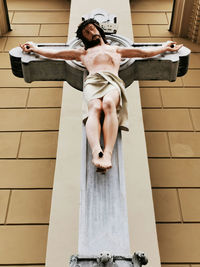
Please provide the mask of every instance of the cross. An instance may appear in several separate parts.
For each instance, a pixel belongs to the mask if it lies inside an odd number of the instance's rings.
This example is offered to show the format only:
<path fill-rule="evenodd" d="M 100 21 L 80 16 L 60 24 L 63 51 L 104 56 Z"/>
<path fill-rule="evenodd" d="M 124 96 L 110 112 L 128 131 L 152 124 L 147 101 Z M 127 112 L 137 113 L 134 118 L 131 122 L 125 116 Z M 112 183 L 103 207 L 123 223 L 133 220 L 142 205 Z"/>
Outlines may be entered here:
<path fill-rule="evenodd" d="M 91 164 L 91 152 L 86 140 L 84 128 L 83 127 L 82 174 L 82 188 L 80 218 L 79 256 L 71 258 L 71 265 L 74 266 L 77 264 L 82 265 L 85 261 L 89 266 L 93 264 L 108 264 L 112 265 L 116 262 L 119 266 L 141 265 L 145 259 L 144 255 L 140 254 L 136 254 L 132 257 L 129 256 L 129 241 L 124 180 L 123 161 L 121 143 L 121 136 L 119 132 L 114 150 L 113 157 L 113 168 L 102 178 L 99 177 L 100 174 L 95 173 L 94 168 Z M 74 87 L 80 90 L 82 87 L 82 83 L 85 71 L 83 67 L 77 62 L 65 62 L 61 60 L 49 60 L 33 55 L 22 55 L 20 50 L 16 48 L 10 52 L 13 69 L 14 74 L 16 72 L 15 63 L 23 68 L 17 68 L 17 76 L 23 76 L 28 83 L 34 80 L 66 80 Z M 166 79 L 172 81 L 176 79 L 177 75 L 183 75 L 187 70 L 187 66 L 189 51 L 187 48 L 183 48 L 181 54 L 171 54 L 162 55 L 154 59 L 140 60 L 142 59 L 126 60 L 121 63 L 120 76 L 124 79 L 126 86 L 130 85 L 134 80 L 147 79 Z M 111 44 L 117 41 L 120 45 L 129 46 L 138 46 L 142 47 L 151 46 L 158 46 L 162 44 L 134 44 L 122 36 L 110 35 L 108 38 Z M 38 44 L 39 46 L 50 47 L 57 49 L 62 49 L 65 45 L 53 44 Z M 65 46 L 74 48 L 79 45 L 77 40 L 74 40 Z M 52 68 L 57 71 L 55 75 L 51 71 Z M 103 252 L 105 250 L 109 252 Z"/>
<path fill-rule="evenodd" d="M 18 77 L 22 78 L 22 76 L 27 83 L 34 81 L 66 81 L 73 87 L 79 90 L 83 91 L 83 80 L 86 70 L 80 62 L 74 60 L 72 61 L 66 61 L 57 59 L 51 60 L 41 56 L 33 54 L 22 54 L 21 48 L 17 47 L 10 51 L 10 56 L 13 74 Z M 188 68 L 190 49 L 183 47 L 175 54 L 171 53 L 167 53 L 156 56 L 153 58 L 138 58 L 124 59 L 120 65 L 119 75 L 125 83 L 127 88 L 133 81 L 140 80 L 167 80 L 172 82 L 176 80 L 177 77 L 180 77 L 186 74 Z M 114 34 L 109 34 L 107 38 L 110 44 L 119 46 L 128 47 L 150 48 L 162 46 L 164 43 L 134 43 L 123 36 Z M 51 44 L 53 43 L 38 44 L 36 45 L 40 48 L 55 50 L 61 50 L 69 48 L 74 49 L 78 48 L 83 45 L 81 41 L 76 38 L 66 44 Z M 42 68 L 40 67 L 42 63 Z"/>

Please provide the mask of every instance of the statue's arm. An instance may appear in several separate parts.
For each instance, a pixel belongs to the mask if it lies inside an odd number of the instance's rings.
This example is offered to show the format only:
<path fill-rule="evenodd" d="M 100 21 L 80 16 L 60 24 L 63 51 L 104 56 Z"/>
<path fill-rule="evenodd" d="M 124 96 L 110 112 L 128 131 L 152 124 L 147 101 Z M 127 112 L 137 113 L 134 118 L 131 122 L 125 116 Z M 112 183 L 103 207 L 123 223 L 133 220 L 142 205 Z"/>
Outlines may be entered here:
<path fill-rule="evenodd" d="M 68 49 L 57 51 L 48 49 L 40 48 L 36 45 L 30 42 L 28 42 L 22 45 L 21 43 L 20 46 L 24 52 L 30 53 L 28 52 L 33 52 L 46 57 L 51 58 L 57 59 L 74 60 L 80 60 L 80 58 L 84 53 L 84 49 Z"/>
<path fill-rule="evenodd" d="M 167 42 L 166 44 L 160 47 L 153 48 L 149 49 L 128 48 L 124 47 L 118 47 L 116 51 L 120 54 L 122 58 L 128 58 L 139 57 L 143 58 L 152 57 L 157 55 L 168 51 L 173 52 L 177 51 L 184 45 L 178 45 L 174 42 Z"/>

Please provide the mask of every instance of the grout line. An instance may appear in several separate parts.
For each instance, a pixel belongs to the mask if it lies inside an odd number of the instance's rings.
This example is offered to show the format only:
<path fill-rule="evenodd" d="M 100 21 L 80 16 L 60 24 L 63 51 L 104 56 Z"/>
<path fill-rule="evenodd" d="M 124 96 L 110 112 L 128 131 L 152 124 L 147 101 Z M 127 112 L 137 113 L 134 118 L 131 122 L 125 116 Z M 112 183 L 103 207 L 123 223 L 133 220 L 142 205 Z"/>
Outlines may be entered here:
<path fill-rule="evenodd" d="M 178 262 L 162 262 L 160 263 L 164 266 L 165 265 L 176 265 L 178 267 L 180 264 L 180 266 L 183 265 L 190 266 L 191 264 L 195 266 L 196 264 L 198 266 L 200 263 L 198 262 L 191 262 L 190 264 L 187 262 L 183 262 L 179 261 L 181 262 L 176 263 Z"/>
<path fill-rule="evenodd" d="M 63 12 L 61 13 L 66 12 L 70 12 L 70 9 L 68 8 L 64 9 L 50 9 L 52 10 L 44 9 L 38 9 L 40 10 L 36 9 L 31 9 L 27 10 L 29 9 L 25 10 L 21 9 L 22 10 L 18 9 L 20 10 L 12 9 L 7 10 L 10 12 L 16 12 L 16 13 L 20 12 L 18 13 L 22 12 L 26 13 L 37 12 L 46 12 L 44 13 L 51 12 L 49 13 L 58 12 Z"/>
<path fill-rule="evenodd" d="M 185 157 L 181 157 L 173 156 L 175 157 L 171 157 L 174 159 L 181 160 L 182 159 L 186 159 L 199 160 L 200 158 L 200 156 L 194 157 L 187 157 L 189 156 Z M 154 156 L 155 157 L 151 156 L 148 156 L 148 159 L 170 159 L 172 158 L 168 156 L 161 156 L 163 157 L 157 156 L 158 157 Z"/>
<path fill-rule="evenodd" d="M 1 191 L 6 190 L 18 190 L 23 191 L 21 190 L 26 191 L 27 190 L 34 191 L 43 190 L 44 192 L 44 190 L 48 191 L 52 191 L 53 189 L 53 187 L 42 188 L 41 186 L 41 188 L 37 187 L 33 188 L 32 186 L 32 188 L 28 187 L 20 188 L 16 188 L 12 187 L 14 188 L 0 188 L 0 191 L 3 190 Z"/>
<path fill-rule="evenodd" d="M 180 222 L 176 221 L 156 221 L 157 226 L 158 225 L 161 224 L 159 225 L 166 224 L 176 224 L 183 225 L 183 224 L 182 222 L 178 221 Z M 194 224 L 199 225 L 200 223 L 200 221 L 186 221 L 188 222 L 184 222 L 184 226 L 185 225 L 189 225 Z"/>
<path fill-rule="evenodd" d="M 42 25 L 40 26 L 45 25 L 50 25 L 48 26 L 56 25 L 58 26 L 63 25 L 67 25 L 68 28 L 69 23 L 38 23 L 34 22 L 36 23 L 13 23 L 12 25 L 22 26 L 26 25 L 27 26 L 31 26 L 34 25 L 32 26 Z M 12 36 L 14 35 L 8 37 L 11 37 L 9 38 L 16 37 L 25 37 L 23 38 L 30 37 L 46 37 L 46 34 L 45 36 L 33 35 L 18 35 Z M 47 37 L 63 37 L 63 35 L 50 35 Z M 65 34 L 64 36 L 66 36 Z"/>
<path fill-rule="evenodd" d="M 69 22 L 15 22 L 17 23 L 12 23 L 12 25 L 22 25 L 20 26 L 27 25 L 37 26 L 42 25 L 59 25 L 57 26 L 62 25 L 67 25 L 65 24 L 69 25 Z M 25 37 L 28 35 L 23 36 Z M 145 24 L 140 24 L 143 25 Z"/>
<path fill-rule="evenodd" d="M 164 109 L 164 105 L 161 91 L 161 88 L 159 86 L 158 91 L 159 89 L 159 94 L 161 102 L 161 108 Z"/>
<path fill-rule="evenodd" d="M 163 13 L 161 14 L 166 13 L 170 13 L 173 11 L 169 10 L 163 10 L 165 11 L 161 10 L 134 10 L 132 7 L 131 12 L 132 13 L 148 13 L 146 14 L 151 13 Z"/>
<path fill-rule="evenodd" d="M 10 190 L 9 195 L 8 202 L 7 206 L 5 219 L 4 224 L 5 225 L 7 220 L 9 209 L 11 200 L 12 190 Z"/>
<path fill-rule="evenodd" d="M 145 132 L 160 133 L 168 132 L 171 133 L 194 133 L 194 132 L 193 130 L 184 130 L 180 129 L 182 130 L 174 129 L 175 130 L 167 129 L 162 129 L 164 130 L 160 129 L 151 129 L 149 130 L 145 129 Z M 195 132 L 198 133 L 200 132 L 200 130 L 198 130 L 196 131 Z M 13 132 L 11 131 L 1 131 L 4 132 Z M 149 110 L 147 109 L 146 109 L 144 110 Z M 157 108 L 156 110 L 158 110 Z M 16 130 L 15 132 L 17 132 Z"/>
<path fill-rule="evenodd" d="M 199 89 L 200 87 L 200 85 L 190 86 L 186 85 L 188 86 L 181 86 L 183 85 L 175 86 L 177 85 L 173 86 L 166 85 L 164 86 L 160 86 L 160 88 L 172 89 L 173 91 L 173 88 L 178 89 L 180 90 L 184 88 L 188 89 L 190 88 L 195 89 Z M 139 87 L 144 88 L 153 88 L 158 87 L 157 85 L 153 85 L 149 84 L 151 85 L 142 85 Z M 151 82 L 150 80 L 149 82 Z"/>
<path fill-rule="evenodd" d="M 199 160 L 200 158 L 200 157 L 173 157 L 173 159 L 181 160 L 188 159 L 195 160 Z M 168 157 L 148 157 L 149 159 L 154 160 L 161 159 L 159 160 L 171 159 Z"/>
<path fill-rule="evenodd" d="M 185 109 L 192 109 L 190 110 L 195 109 L 200 109 L 200 106 L 193 106 L 195 107 L 187 106 L 179 106 L 181 107 L 173 106 L 167 106 L 163 108 L 166 109 L 172 109 L 176 110 Z M 143 107 L 143 109 L 161 109 L 161 107 L 153 107 L 149 106 L 151 107 L 145 106 L 147 107 Z"/>
<path fill-rule="evenodd" d="M 0 264 L 1 267 L 22 267 L 31 266 L 29 267 L 36 266 L 45 266 L 45 263 L 30 263 L 22 264 L 24 263 L 21 264 L 17 263 L 15 264 Z"/>
<path fill-rule="evenodd" d="M 195 85 L 197 86 L 183 86 L 185 87 L 181 86 L 175 86 L 177 85 L 173 86 L 166 85 L 164 86 L 160 85 L 159 87 L 165 89 L 169 89 L 173 90 L 173 88 L 180 90 L 184 88 L 189 89 L 189 88 L 194 89 L 198 89 L 200 88 L 200 84 L 199 86 Z M 158 87 L 157 85 L 153 85 L 149 84 L 151 85 L 141 85 L 140 88 L 153 88 Z M 151 82 L 150 80 L 149 82 Z"/>
<path fill-rule="evenodd" d="M 40 36 L 42 24 L 39 25 L 38 38 Z"/>
<path fill-rule="evenodd" d="M 200 186 L 195 186 L 197 187 L 191 186 L 192 187 L 188 186 L 183 187 L 182 185 L 182 187 L 178 186 L 170 186 L 172 187 L 168 186 L 152 186 L 152 189 L 190 189 L 197 190 L 195 189 L 199 190 L 200 188 Z M 3 188 L 6 189 L 8 188 Z"/>
<path fill-rule="evenodd" d="M 150 25 L 148 23 L 147 27 L 148 27 L 149 36 L 151 39 L 152 35 L 151 37 Z"/>
<path fill-rule="evenodd" d="M 189 109 L 188 108 L 189 115 L 193 129 L 194 132 L 196 132 L 196 131 L 194 123 L 192 116 L 191 110 Z"/>
<path fill-rule="evenodd" d="M 55 130 L 56 129 L 52 130 L 43 130 L 45 129 L 39 130 L 27 130 L 21 129 L 19 130 L 12 130 L 14 131 L 10 130 L 0 131 L 0 135 L 2 133 L 18 133 L 22 132 L 31 133 L 41 133 L 45 132 L 43 133 L 48 133 L 48 132 L 50 133 L 55 132 L 55 133 L 59 132 L 59 129 Z"/>
<path fill-rule="evenodd" d="M 10 11 L 8 12 L 12 12 L 12 16 L 11 17 L 9 16 L 10 23 L 11 25 L 14 17 L 15 11 Z M 12 27 L 11 28 L 12 30 Z"/>
<path fill-rule="evenodd" d="M 22 134 L 23 132 L 20 133 L 20 138 L 17 152 L 16 160 L 17 160 L 19 156 L 20 146 L 21 146 Z"/>
<path fill-rule="evenodd" d="M 180 214 L 181 222 L 182 223 L 184 223 L 183 214 L 181 206 L 181 202 L 179 193 L 179 189 L 176 189 L 177 193 L 178 205 Z"/>
<path fill-rule="evenodd" d="M 168 141 L 168 145 L 170 153 L 170 158 L 173 158 L 172 153 L 170 142 L 169 133 L 167 131 L 166 133 Z"/>
<path fill-rule="evenodd" d="M 153 109 L 160 110 L 162 109 L 162 106 L 142 106 L 142 110 L 151 109 L 149 110 Z M 0 107 L 0 109 L 1 109 L 1 108 Z"/>
<path fill-rule="evenodd" d="M 53 89 L 51 88 L 56 89 L 58 88 L 61 89 L 63 88 L 60 86 L 51 86 L 51 83 L 49 86 L 45 86 L 33 87 L 35 86 L 31 87 L 26 87 L 28 86 L 25 87 L 21 86 L 20 88 L 19 86 L 17 87 L 12 86 L 6 87 L 1 87 L 0 85 L 0 91 L 2 89 L 6 89 L 4 88 L 9 89 L 14 89 L 12 88 L 16 89 L 20 89 L 18 90 L 23 89 L 21 90 L 30 88 L 33 89 Z"/>
<path fill-rule="evenodd" d="M 2 49 L 3 52 L 7 52 L 5 49 L 8 41 L 8 37 L 6 36 L 5 35 L 6 40 L 4 45 Z M 8 50 L 8 52 L 9 52 L 9 51 Z"/>
<path fill-rule="evenodd" d="M 12 17 L 10 18 L 10 24 L 12 24 L 14 18 L 14 15 L 15 15 L 15 10 L 12 11 L 11 12 L 13 12 Z M 9 12 L 10 12 L 10 11 Z"/>
<path fill-rule="evenodd" d="M 27 106 L 26 108 L 26 104 L 29 104 L 27 103 L 26 103 L 25 102 L 25 106 L 19 107 L 0 107 L 0 110 L 15 110 L 15 109 L 19 110 L 23 110 L 27 109 L 32 110 L 50 110 L 54 109 L 59 110 L 61 109 L 61 106 L 51 106 L 53 107 L 47 106 Z M 151 107 L 147 109 L 152 109 Z M 27 102 L 27 99 L 26 101 Z"/>
<path fill-rule="evenodd" d="M 16 157 L 12 158 L 13 157 L 7 158 L 2 158 L 4 157 L 0 158 L 0 161 L 5 160 L 56 160 L 56 157 L 42 157 L 44 158 L 40 157 L 23 157 L 16 159 Z"/>
<path fill-rule="evenodd" d="M 28 91 L 27 100 L 26 98 L 25 108 L 27 109 L 28 108 L 28 104 L 30 93 L 31 88 L 29 88 Z"/>
<path fill-rule="evenodd" d="M 6 224 L 7 227 L 18 226 L 49 226 L 49 225 L 48 221 L 47 223 L 12 223 Z M 1 223 L 0 227 L 3 226 L 4 226 L 6 225 L 2 225 Z"/>
<path fill-rule="evenodd" d="M 185 88 L 185 85 L 183 81 L 182 77 L 179 77 L 181 82 L 181 87 L 184 88 Z"/>
<path fill-rule="evenodd" d="M 167 12 L 165 12 L 165 15 L 169 26 L 170 23 L 168 19 Z"/>
<path fill-rule="evenodd" d="M 0 188 L 0 191 L 9 190 L 29 190 L 33 191 L 40 190 L 45 190 L 49 191 L 53 190 L 53 189 L 52 185 L 51 187 L 13 187 L 5 188 L 7 187 L 3 188 L 5 187 Z M 184 186 L 186 187 L 182 186 L 183 187 L 177 186 L 152 186 L 152 189 L 181 189 L 188 190 L 186 189 L 200 190 L 200 185 L 198 186 Z"/>

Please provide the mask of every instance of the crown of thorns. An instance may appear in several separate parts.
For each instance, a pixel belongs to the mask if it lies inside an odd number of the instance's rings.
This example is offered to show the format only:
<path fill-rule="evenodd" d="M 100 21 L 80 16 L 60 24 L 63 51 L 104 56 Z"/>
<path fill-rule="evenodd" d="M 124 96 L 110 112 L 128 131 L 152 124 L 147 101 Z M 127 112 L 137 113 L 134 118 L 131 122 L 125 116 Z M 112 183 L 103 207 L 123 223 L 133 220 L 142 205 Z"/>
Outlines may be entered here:
<path fill-rule="evenodd" d="M 78 28 L 76 32 L 76 37 L 82 40 L 83 41 L 85 39 L 82 33 L 83 29 L 89 24 L 93 24 L 96 27 L 104 41 L 105 42 L 106 42 L 105 35 L 104 31 L 103 30 L 100 26 L 99 22 L 97 20 L 93 19 L 88 19 L 84 21 L 78 26 Z"/>

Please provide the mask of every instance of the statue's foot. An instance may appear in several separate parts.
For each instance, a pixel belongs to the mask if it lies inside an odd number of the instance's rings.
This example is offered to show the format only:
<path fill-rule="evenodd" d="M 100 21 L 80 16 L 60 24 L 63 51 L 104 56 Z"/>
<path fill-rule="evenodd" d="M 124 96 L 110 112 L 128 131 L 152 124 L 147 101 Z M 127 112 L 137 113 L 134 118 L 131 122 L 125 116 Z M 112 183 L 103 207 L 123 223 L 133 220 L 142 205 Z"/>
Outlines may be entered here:
<path fill-rule="evenodd" d="M 92 152 L 93 157 L 92 162 L 96 167 L 100 169 L 102 168 L 102 164 L 101 164 L 103 156 L 103 150 L 102 152 L 101 148 L 96 148 L 98 149 L 94 149 Z"/>
<path fill-rule="evenodd" d="M 104 150 L 103 157 L 101 163 L 101 168 L 104 169 L 108 169 L 112 168 L 112 152 L 108 151 L 109 150 Z"/>

